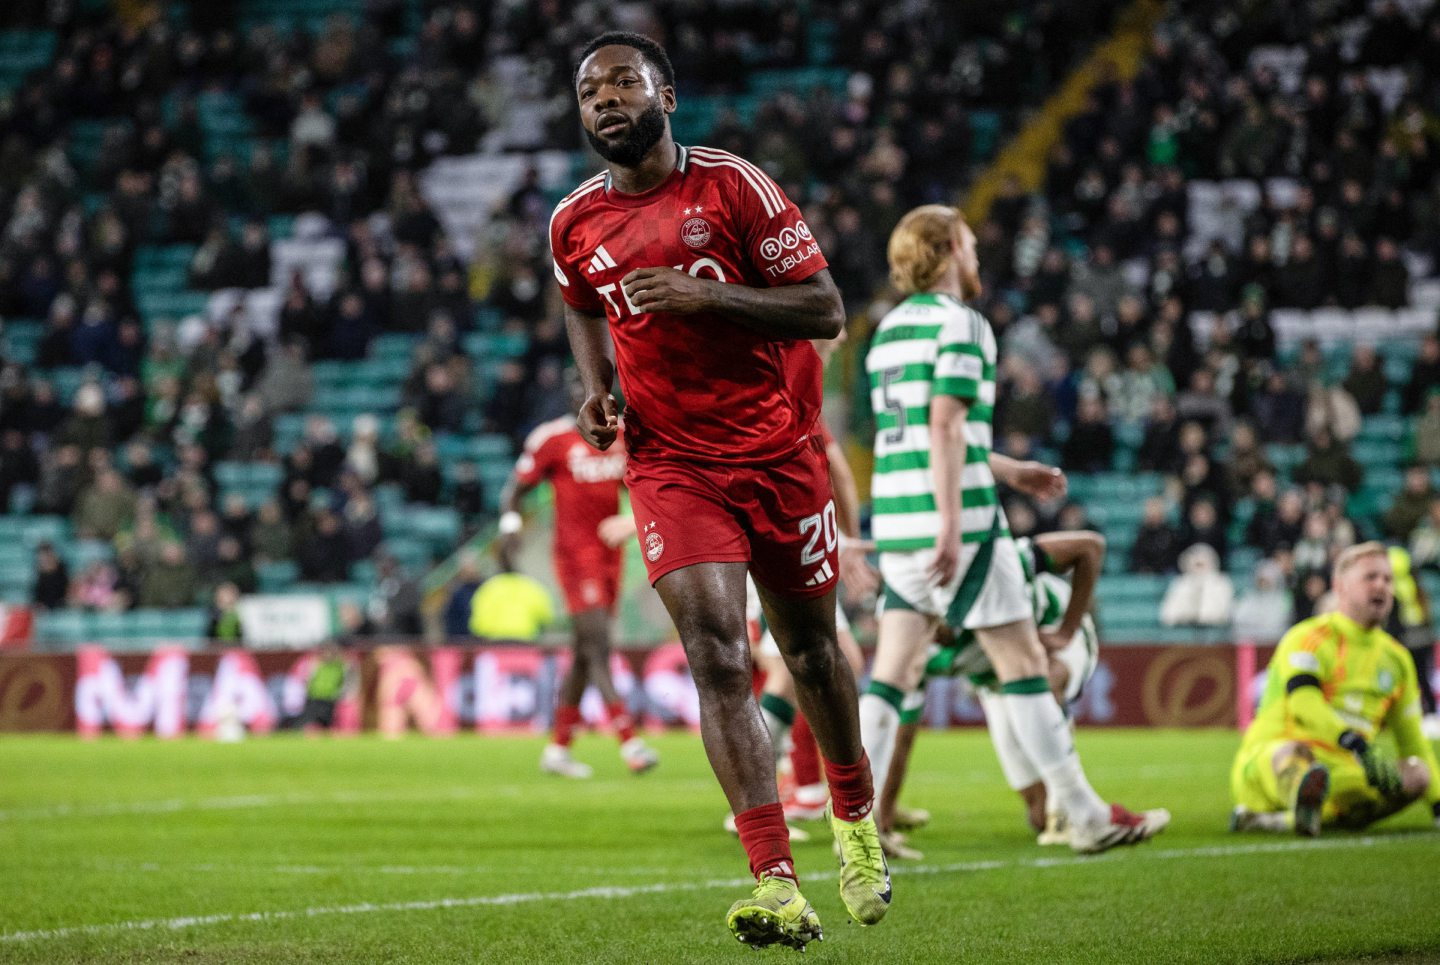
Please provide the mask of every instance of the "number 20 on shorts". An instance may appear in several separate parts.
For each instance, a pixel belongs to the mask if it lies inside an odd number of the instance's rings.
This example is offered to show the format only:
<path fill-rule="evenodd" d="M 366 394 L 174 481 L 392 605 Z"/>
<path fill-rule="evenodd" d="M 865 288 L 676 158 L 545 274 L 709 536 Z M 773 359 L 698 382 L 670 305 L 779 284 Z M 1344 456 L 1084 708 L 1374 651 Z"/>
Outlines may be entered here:
<path fill-rule="evenodd" d="M 828 554 L 835 552 L 838 546 L 838 529 L 834 503 L 832 499 L 826 505 L 823 511 L 804 518 L 799 522 L 799 530 L 802 535 L 809 535 L 802 552 L 800 562 L 802 566 L 814 565 L 823 561 Z M 823 536 L 824 550 L 818 546 Z"/>

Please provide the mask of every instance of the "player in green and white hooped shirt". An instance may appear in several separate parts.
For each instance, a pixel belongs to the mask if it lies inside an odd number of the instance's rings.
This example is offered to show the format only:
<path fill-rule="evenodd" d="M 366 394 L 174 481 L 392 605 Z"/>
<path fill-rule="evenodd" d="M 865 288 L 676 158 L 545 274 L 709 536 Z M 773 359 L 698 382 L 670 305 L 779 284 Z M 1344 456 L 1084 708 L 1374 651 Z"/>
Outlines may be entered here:
<path fill-rule="evenodd" d="M 1049 693 L 1046 652 L 1036 629 L 1018 553 L 995 492 L 996 478 L 1020 491 L 1046 498 L 1063 494 L 1066 482 L 1057 470 L 992 454 L 991 412 L 995 401 L 996 341 L 987 321 L 962 302 L 980 293 L 974 234 L 956 208 L 928 204 L 906 214 L 892 233 L 887 251 L 892 281 L 907 298 L 880 321 L 866 359 L 877 426 L 871 527 L 879 550 L 885 603 L 870 684 L 860 701 L 862 737 L 878 787 L 884 785 L 905 695 L 920 683 L 926 647 L 941 619 L 954 630 L 972 630 L 1001 682 L 1001 704 L 1021 745 L 1041 769 L 1048 794 L 1055 797 L 1072 820 L 1071 846 L 1078 851 L 1098 851 L 1136 839 L 1132 815 L 1104 803 L 1084 778 L 1064 716 Z"/>
<path fill-rule="evenodd" d="M 1030 591 L 1034 615 L 1049 660 L 1048 679 L 1055 700 L 1067 712 L 1093 674 L 1098 661 L 1098 636 L 1089 612 L 1104 559 L 1105 541 L 1099 533 L 1083 531 L 1049 533 L 1030 539 L 1017 540 Z M 999 681 L 972 633 L 961 633 L 945 646 L 931 646 L 925 676 L 967 676 L 985 710 L 988 729 L 1007 783 L 1021 796 L 1040 844 L 1066 844 L 1070 840 L 1066 817 L 1056 801 L 1047 797 L 1042 773 L 1020 743 L 1003 708 Z M 1142 837 L 1152 836 L 1167 827 L 1171 815 L 1162 808 L 1139 813 L 1144 822 Z"/>

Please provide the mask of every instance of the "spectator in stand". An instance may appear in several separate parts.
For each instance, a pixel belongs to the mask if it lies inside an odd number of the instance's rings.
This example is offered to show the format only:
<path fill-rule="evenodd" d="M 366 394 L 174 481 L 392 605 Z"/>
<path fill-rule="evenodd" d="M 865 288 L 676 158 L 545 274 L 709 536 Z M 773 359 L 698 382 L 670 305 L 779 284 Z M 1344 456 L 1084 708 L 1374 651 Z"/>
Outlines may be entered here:
<path fill-rule="evenodd" d="M 124 609 L 128 602 L 120 586 L 119 574 L 114 565 L 104 560 L 95 560 L 71 584 L 68 601 L 68 606 L 92 611 L 117 612 Z"/>
<path fill-rule="evenodd" d="M 450 588 L 443 614 L 443 624 L 446 637 L 453 640 L 470 636 L 469 625 L 473 598 L 481 583 L 479 565 L 473 553 L 463 550 Z"/>
<path fill-rule="evenodd" d="M 1316 482 L 1326 485 L 1338 485 L 1352 493 L 1358 489 L 1364 477 L 1364 470 L 1349 452 L 1344 443 L 1334 440 L 1327 427 L 1321 426 L 1311 431 L 1307 456 L 1294 470 L 1293 477 L 1295 481 L 1302 484 Z"/>
<path fill-rule="evenodd" d="M 270 499 L 261 505 L 248 534 L 249 545 L 256 560 L 262 562 L 273 562 L 291 559 L 295 545 L 292 527 L 286 520 L 278 500 Z"/>
<path fill-rule="evenodd" d="M 1417 572 L 1425 569 L 1440 571 L 1440 497 L 1431 501 L 1425 516 L 1412 531 L 1409 537 L 1409 550 L 1414 568 Z"/>
<path fill-rule="evenodd" d="M 216 569 L 219 562 L 219 546 L 222 536 L 219 520 L 216 514 L 207 508 L 194 511 L 190 517 L 185 549 L 186 560 L 192 565 L 201 581 L 205 583 L 214 583 Z"/>
<path fill-rule="evenodd" d="M 1282 570 L 1279 564 L 1271 560 L 1264 560 L 1254 568 L 1252 587 L 1241 594 L 1235 605 L 1232 622 L 1236 640 L 1255 642 L 1275 642 L 1292 626 L 1293 596 L 1285 587 Z"/>
<path fill-rule="evenodd" d="M 1415 461 L 1419 464 L 1433 468 L 1440 467 L 1440 389 L 1432 390 L 1426 398 L 1423 412 L 1413 425 L 1412 440 Z"/>
<path fill-rule="evenodd" d="M 1245 544 L 1258 549 L 1267 556 L 1273 556 L 1279 551 L 1292 549 L 1301 538 L 1304 524 L 1304 500 L 1299 490 L 1287 490 L 1277 498 L 1275 478 L 1272 473 L 1262 473 L 1256 477 L 1252 486 L 1252 493 L 1255 500 L 1255 511 L 1245 530 Z"/>
<path fill-rule="evenodd" d="M 10 512 L 14 493 L 22 487 L 32 490 L 40 480 L 40 464 L 24 433 L 17 428 L 6 428 L 0 438 L 0 514 Z M 5 414 L 4 403 L 0 400 L 0 419 Z"/>
<path fill-rule="evenodd" d="M 37 546 L 35 558 L 36 574 L 32 595 L 33 604 L 40 610 L 52 610 L 64 607 L 68 598 L 70 581 L 67 566 L 57 553 L 52 543 L 45 541 Z"/>
<path fill-rule="evenodd" d="M 234 585 L 243 593 L 255 593 L 258 589 L 258 577 L 254 566 L 245 553 L 242 542 L 236 536 L 222 535 L 218 544 L 212 581 L 218 583 L 229 583 Z"/>
<path fill-rule="evenodd" d="M 1381 411 L 1388 386 L 1378 354 L 1373 346 L 1361 344 L 1354 346 L 1349 373 L 1341 385 L 1354 400 L 1361 415 L 1374 415 Z"/>
<path fill-rule="evenodd" d="M 1180 536 L 1180 544 L 1188 548 L 1197 545 L 1204 545 L 1209 547 L 1215 552 L 1218 565 L 1221 569 L 1225 569 L 1228 552 L 1228 538 L 1226 530 L 1214 503 L 1207 498 L 1198 498 L 1190 505 Z"/>
<path fill-rule="evenodd" d="M 105 404 L 103 392 L 99 385 L 89 381 L 76 391 L 73 413 L 61 426 L 57 442 L 62 445 L 74 445 L 85 451 L 98 448 L 107 448 L 113 440 L 110 425 L 105 413 Z"/>
<path fill-rule="evenodd" d="M 1254 397 L 1251 404 L 1251 410 L 1261 440 L 1267 443 L 1289 444 L 1299 442 L 1303 437 L 1305 422 L 1305 397 L 1294 389 L 1283 373 L 1274 372 L 1266 377 L 1264 386 Z"/>
<path fill-rule="evenodd" d="M 448 502 L 459 514 L 462 521 L 469 527 L 484 513 L 486 505 L 484 489 L 479 479 L 477 466 L 473 461 L 466 459 L 455 464 Z"/>
<path fill-rule="evenodd" d="M 1191 373 L 1188 388 L 1176 396 L 1175 406 L 1178 417 L 1183 421 L 1197 421 L 1211 434 L 1222 436 L 1228 434 L 1232 415 L 1230 404 L 1217 393 L 1215 373 L 1207 368 L 1200 368 Z"/>
<path fill-rule="evenodd" d="M 366 486 L 372 486 L 379 481 L 381 470 L 381 456 L 379 448 L 379 421 L 373 414 L 363 413 L 354 418 L 351 428 L 351 441 L 345 455 L 345 465 L 348 471 L 353 472 L 359 481 Z"/>
<path fill-rule="evenodd" d="M 467 407 L 466 401 L 456 386 L 454 378 L 448 365 L 437 361 L 426 366 L 423 372 L 423 388 L 413 397 L 404 400 L 405 405 L 415 408 L 422 423 L 434 432 L 460 433 L 463 429 Z"/>
<path fill-rule="evenodd" d="M 1056 417 L 1054 404 L 1034 367 L 1021 359 L 1010 366 L 1012 379 L 1007 391 L 1002 393 L 999 401 L 996 423 L 1002 434 L 1016 432 L 1031 438 L 1046 440 L 1050 438 Z"/>
<path fill-rule="evenodd" d="M 1412 466 L 1405 472 L 1402 491 L 1397 493 L 1382 517 L 1382 530 L 1387 539 L 1403 544 L 1425 516 L 1437 494 L 1431 482 L 1429 470 L 1421 466 Z"/>
<path fill-rule="evenodd" d="M 438 460 L 437 450 L 433 442 L 425 441 L 415 451 L 411 460 L 403 467 L 400 480 L 408 502 L 421 503 L 433 506 L 438 503 L 443 489 L 443 478 Z"/>
<path fill-rule="evenodd" d="M 49 460 L 43 465 L 37 488 L 36 512 L 68 516 L 73 510 L 85 481 L 86 473 L 80 448 L 72 444 L 63 444 L 52 450 Z"/>
<path fill-rule="evenodd" d="M 215 589 L 207 623 L 206 638 L 212 641 L 236 643 L 242 641 L 242 629 L 239 611 L 239 602 L 242 590 L 233 583 L 223 581 Z"/>
<path fill-rule="evenodd" d="M 1381 237 L 1375 246 L 1375 260 L 1372 268 L 1368 303 L 1395 310 L 1409 305 L 1409 272 L 1393 239 Z"/>
<path fill-rule="evenodd" d="M 1361 425 L 1361 413 L 1353 397 L 1342 386 L 1327 386 L 1320 379 L 1312 381 L 1306 402 L 1306 433 L 1312 437 L 1316 431 L 1323 428 L 1330 437 L 1343 443 L 1352 440 L 1358 435 Z"/>
<path fill-rule="evenodd" d="M 362 489 L 347 501 L 343 511 L 346 558 L 350 564 L 370 558 L 383 541 L 383 531 L 378 511 L 370 494 Z"/>
<path fill-rule="evenodd" d="M 158 559 L 146 566 L 141 577 L 137 603 L 139 607 L 170 609 L 194 606 L 201 587 L 194 569 L 186 559 L 183 548 L 179 542 L 169 541 L 164 543 Z"/>
<path fill-rule="evenodd" d="M 319 508 L 311 513 L 311 531 L 298 540 L 296 556 L 302 579 L 308 582 L 321 583 L 342 583 L 349 577 L 350 565 L 345 536 L 339 518 L 327 508 Z"/>
<path fill-rule="evenodd" d="M 1252 491 L 1256 477 L 1262 474 L 1269 474 L 1273 480 L 1274 468 L 1267 457 L 1254 428 L 1250 423 L 1242 421 L 1236 424 L 1230 439 L 1230 451 L 1226 460 L 1228 471 L 1230 494 L 1237 499 Z"/>
<path fill-rule="evenodd" d="M 1422 343 L 1416 360 L 1411 369 L 1410 377 L 1402 391 L 1402 411 L 1407 415 L 1414 415 L 1421 412 L 1428 395 L 1440 389 L 1440 335 L 1431 334 L 1426 336 Z"/>
<path fill-rule="evenodd" d="M 96 475 L 94 483 L 82 490 L 77 503 L 73 519 L 77 535 L 83 539 L 111 540 L 130 524 L 135 512 L 136 496 L 116 470 L 108 469 Z"/>
<path fill-rule="evenodd" d="M 1150 497 L 1144 504 L 1143 517 L 1128 556 L 1127 565 L 1130 570 L 1138 573 L 1161 574 L 1174 572 L 1180 552 L 1183 546 L 1179 532 L 1167 519 L 1167 505 L 1161 497 Z"/>
<path fill-rule="evenodd" d="M 416 637 L 422 633 L 421 611 L 421 591 L 418 583 L 401 569 L 393 555 L 382 550 L 376 554 L 376 586 L 371 611 L 379 633 L 386 635 Z"/>
<path fill-rule="evenodd" d="M 1062 450 L 1061 463 L 1066 470 L 1083 474 L 1108 471 L 1112 468 L 1115 445 L 1113 432 L 1106 417 L 1105 403 L 1097 395 L 1088 395 L 1081 398 L 1076 424 L 1072 428 Z"/>
<path fill-rule="evenodd" d="M 1203 543 L 1190 546 L 1181 555 L 1179 563 L 1180 575 L 1170 583 L 1162 600 L 1160 618 L 1162 623 L 1169 626 L 1222 626 L 1230 623 L 1234 593 L 1233 582 L 1222 571 L 1219 559 L 1213 547 Z"/>
<path fill-rule="evenodd" d="M 1180 438 L 1181 429 L 1173 403 L 1170 398 L 1158 396 L 1152 401 L 1148 420 L 1137 456 L 1137 469 L 1150 472 L 1168 472 L 1178 465 L 1181 459 Z"/>
<path fill-rule="evenodd" d="M 261 402 L 266 413 L 271 415 L 298 410 L 308 406 L 314 392 L 313 374 L 307 364 L 303 344 L 299 339 L 291 338 L 282 343 L 279 351 L 271 353 L 269 360 L 254 388 L 254 394 Z"/>
<path fill-rule="evenodd" d="M 164 468 L 155 461 L 153 447 L 145 440 L 135 440 L 126 445 L 125 452 L 125 475 L 128 482 L 137 492 L 145 492 L 151 490 L 159 484 L 164 477 Z"/>
<path fill-rule="evenodd" d="M 1313 510 L 1306 513 L 1301 537 L 1292 550 L 1294 569 L 1297 579 L 1302 582 L 1311 574 L 1327 575 L 1331 564 L 1333 543 L 1328 519 L 1322 510 Z"/>

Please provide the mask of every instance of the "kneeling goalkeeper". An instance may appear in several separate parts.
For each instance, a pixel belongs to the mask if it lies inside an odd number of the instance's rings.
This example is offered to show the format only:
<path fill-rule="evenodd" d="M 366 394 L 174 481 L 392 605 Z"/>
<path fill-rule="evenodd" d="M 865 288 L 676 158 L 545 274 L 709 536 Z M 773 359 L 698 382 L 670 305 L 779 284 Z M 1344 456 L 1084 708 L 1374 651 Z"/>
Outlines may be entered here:
<path fill-rule="evenodd" d="M 1235 805 L 1231 830 L 1276 830 L 1316 837 L 1323 826 L 1357 829 L 1396 813 L 1423 796 L 1440 828 L 1440 784 L 1434 752 L 1423 735 L 1416 669 L 1408 651 L 1382 629 L 1394 601 L 1392 573 L 1384 545 L 1373 541 L 1345 549 L 1334 563 L 1335 610 L 1298 623 L 1281 641 L 1269 665 L 1267 685 L 1256 717 L 1246 733 L 1230 774 Z M 1399 759 L 1377 743 L 1385 733 L 1393 737 Z"/>

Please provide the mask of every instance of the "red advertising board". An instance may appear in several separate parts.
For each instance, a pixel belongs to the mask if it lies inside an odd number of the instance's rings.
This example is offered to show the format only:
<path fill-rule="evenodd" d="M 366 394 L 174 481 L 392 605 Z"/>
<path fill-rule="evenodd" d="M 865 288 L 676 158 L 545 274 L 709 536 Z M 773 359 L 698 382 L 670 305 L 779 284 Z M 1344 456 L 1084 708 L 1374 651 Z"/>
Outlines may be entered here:
<path fill-rule="evenodd" d="M 89 736 L 112 732 L 124 735 L 210 733 L 225 716 L 240 720 L 251 733 L 263 733 L 292 721 L 303 709 L 306 682 L 316 657 L 310 652 L 230 650 L 189 652 L 175 647 L 118 655 L 90 646 L 70 655 L 0 654 L 0 731 L 71 731 Z M 462 731 L 539 732 L 549 727 L 555 691 L 568 666 L 569 652 L 529 647 L 462 646 L 430 648 L 405 644 L 351 650 L 358 686 L 336 714 L 340 727 L 396 734 L 413 729 L 438 736 Z M 1240 684 L 1237 672 L 1247 664 L 1231 646 L 1129 646 L 1104 649 L 1097 671 L 1075 708 L 1081 726 L 1234 727 L 1242 687 L 1253 701 L 1260 691 L 1256 678 Z M 648 727 L 698 726 L 699 704 L 678 642 L 649 649 L 622 651 L 612 658 L 616 683 Z M 932 727 L 977 724 L 984 720 L 977 702 L 957 680 L 932 681 L 924 717 Z M 597 726 L 605 716 L 593 693 L 582 711 Z M 1262 647 L 1251 664 L 1261 676 L 1270 651 Z"/>

